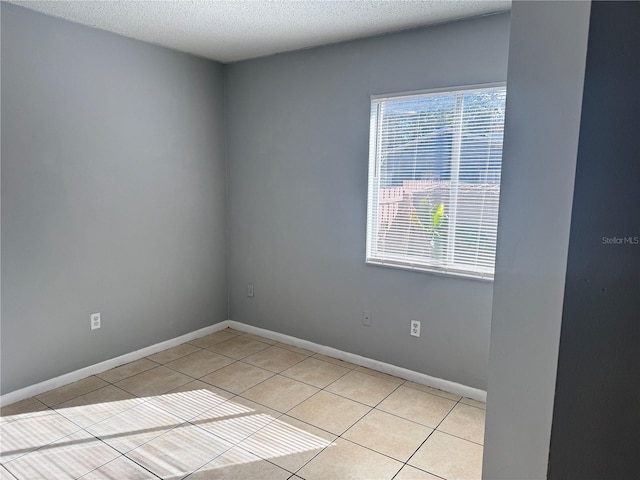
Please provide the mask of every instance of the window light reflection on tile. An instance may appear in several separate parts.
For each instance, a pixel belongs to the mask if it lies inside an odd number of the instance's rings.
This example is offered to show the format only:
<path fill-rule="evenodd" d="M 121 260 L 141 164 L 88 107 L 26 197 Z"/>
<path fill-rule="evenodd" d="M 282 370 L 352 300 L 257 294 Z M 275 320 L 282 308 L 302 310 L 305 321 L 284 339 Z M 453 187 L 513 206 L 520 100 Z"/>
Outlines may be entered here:
<path fill-rule="evenodd" d="M 6 464 L 6 468 L 18 478 L 27 480 L 44 478 L 59 479 L 70 479 L 77 478 L 118 457 L 119 453 L 87 433 L 79 431 Z"/>
<path fill-rule="evenodd" d="M 155 476 L 124 456 L 121 456 L 116 459 L 106 464 L 82 477 L 82 480 L 158 480 Z"/>
<path fill-rule="evenodd" d="M 125 411 L 115 416 L 87 428 L 89 432 L 123 453 L 127 452 L 145 443 L 167 431 L 183 423 L 182 419 L 151 405 L 147 402 Z"/>
<path fill-rule="evenodd" d="M 19 419 L 0 425 L 0 462 L 5 463 L 30 451 L 46 445 L 79 430 L 79 427 L 52 410 L 44 412 L 38 412 L 31 417 L 27 414 L 21 415 Z"/>
<path fill-rule="evenodd" d="M 272 458 L 285 456 L 300 452 L 317 450 L 318 452 L 334 443 L 307 432 L 304 430 L 288 424 L 279 420 L 275 420 L 272 424 L 268 426 L 263 435 L 258 434 L 250 438 L 243 442 L 242 446 L 263 458 Z"/>
<path fill-rule="evenodd" d="M 231 448 L 232 444 L 191 424 L 175 428 L 127 454 L 129 458 L 161 478 L 181 478 L 204 465 L 212 459 Z"/>
<path fill-rule="evenodd" d="M 226 401 L 225 397 L 205 389 L 187 391 L 172 393 L 151 397 L 150 403 L 163 409 L 185 420 L 189 420 L 201 414 Z"/>
<path fill-rule="evenodd" d="M 202 415 L 197 418 L 202 419 L 209 419 L 229 417 L 232 416 L 246 414 L 254 412 L 253 409 L 240 403 L 231 400 L 224 403 L 220 404 L 209 410 Z"/>
<path fill-rule="evenodd" d="M 209 390 L 203 388 L 136 399 L 137 404 L 130 399 L 91 403 L 59 408 L 65 415 L 53 410 L 38 411 L 8 419 L 0 425 L 1 441 L 0 453 L 6 468 L 21 478 L 76 478 L 107 464 L 123 453 L 155 472 L 165 475 L 180 475 L 201 467 L 209 462 L 209 468 L 225 468 L 231 463 L 254 462 L 266 459 L 322 450 L 333 443 L 301 429 L 277 420 L 279 414 L 260 407 L 243 405 L 243 399 L 229 400 Z M 213 461 L 234 445 L 269 426 L 269 440 L 254 437 L 248 444 L 254 454 L 236 448 L 222 459 L 219 466 Z M 97 415 L 108 415 L 114 413 L 110 417 L 82 429 L 69 419 L 78 419 L 88 422 Z M 206 410 L 189 422 L 168 412 L 174 411 L 189 415 Z M 186 456 L 175 455 L 178 450 L 186 452 Z"/>
<path fill-rule="evenodd" d="M 29 398 L 10 405 L 6 406 L 0 408 L 0 424 L 11 422 L 16 420 L 50 413 L 50 409 L 45 405 L 34 398 Z"/>
<path fill-rule="evenodd" d="M 104 402 L 59 408 L 57 406 L 56 411 L 74 423 L 84 428 L 114 416 L 141 403 L 140 399 L 135 398 L 131 399 Z"/>
<path fill-rule="evenodd" d="M 259 430 L 274 420 L 272 416 L 264 414 L 252 414 L 248 415 L 226 419 L 209 421 L 205 420 L 199 420 L 195 423 L 206 430 L 226 440 L 237 443 Z"/>
<path fill-rule="evenodd" d="M 285 470 L 246 451 L 238 447 L 234 447 L 207 464 L 188 478 L 195 480 L 255 479 L 284 480 L 288 479 L 291 474 Z"/>
<path fill-rule="evenodd" d="M 254 461 L 259 461 L 260 459 L 251 453 L 239 448 L 234 448 L 227 452 L 223 456 L 216 460 L 215 464 L 219 467 L 242 464 Z"/>

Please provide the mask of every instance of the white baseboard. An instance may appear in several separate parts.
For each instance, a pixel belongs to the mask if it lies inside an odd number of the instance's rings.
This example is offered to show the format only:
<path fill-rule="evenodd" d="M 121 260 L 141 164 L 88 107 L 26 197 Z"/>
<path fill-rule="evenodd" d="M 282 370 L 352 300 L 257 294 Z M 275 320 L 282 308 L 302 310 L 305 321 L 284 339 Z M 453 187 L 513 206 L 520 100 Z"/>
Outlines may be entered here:
<path fill-rule="evenodd" d="M 68 373 L 0 396 L 0 406 L 7 405 L 45 392 L 139 359 L 223 329 L 229 327 L 245 332 L 261 336 L 276 341 L 292 345 L 395 376 L 454 394 L 481 401 L 486 401 L 486 391 L 428 375 L 365 357 L 294 337 L 230 320 L 226 320 L 216 324 L 115 358 Z"/>
<path fill-rule="evenodd" d="M 230 323 L 226 320 L 216 324 L 200 329 L 175 338 L 152 345 L 139 350 L 80 369 L 0 396 L 0 406 L 8 405 L 24 399 L 32 397 L 48 391 L 74 382 L 90 376 L 98 374 L 110 369 L 120 366 L 173 347 L 194 339 L 210 334 L 228 327 Z"/>
<path fill-rule="evenodd" d="M 228 326 L 235 329 L 299 347 L 365 367 L 411 381 L 454 394 L 485 402 L 487 395 L 486 391 L 414 371 L 390 364 L 318 344 L 308 341 L 231 320 L 228 320 Z"/>

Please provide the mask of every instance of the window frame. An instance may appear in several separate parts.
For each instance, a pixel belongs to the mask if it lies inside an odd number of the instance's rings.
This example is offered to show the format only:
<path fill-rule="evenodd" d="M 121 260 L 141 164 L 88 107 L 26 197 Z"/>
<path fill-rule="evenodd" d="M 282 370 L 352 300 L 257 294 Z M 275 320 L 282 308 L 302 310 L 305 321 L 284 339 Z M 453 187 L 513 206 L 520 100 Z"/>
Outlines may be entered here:
<path fill-rule="evenodd" d="M 373 178 L 377 177 L 381 146 L 379 141 L 383 122 L 379 121 L 374 126 L 373 104 L 382 100 L 407 99 L 422 97 L 428 95 L 451 94 L 496 88 L 504 88 L 506 93 L 507 81 L 434 88 L 430 89 L 370 95 L 369 108 L 370 115 L 369 138 L 369 150 L 367 192 L 366 250 L 365 261 L 367 265 L 387 267 L 433 274 L 457 278 L 465 278 L 489 282 L 493 282 L 495 273 L 495 261 L 492 273 L 483 272 L 478 270 L 453 268 L 449 264 L 441 266 L 427 265 L 421 262 L 404 262 L 394 259 L 386 259 L 379 255 L 371 255 L 375 250 L 371 244 L 373 239 L 378 239 L 377 204 L 374 209 Z M 502 175 L 502 167 L 503 163 L 502 150 L 500 160 L 500 178 Z M 497 235 L 494 250 L 497 251 Z M 447 250 L 452 249 L 447 243 Z M 503 143 L 504 141 L 504 124 L 503 126 Z"/>

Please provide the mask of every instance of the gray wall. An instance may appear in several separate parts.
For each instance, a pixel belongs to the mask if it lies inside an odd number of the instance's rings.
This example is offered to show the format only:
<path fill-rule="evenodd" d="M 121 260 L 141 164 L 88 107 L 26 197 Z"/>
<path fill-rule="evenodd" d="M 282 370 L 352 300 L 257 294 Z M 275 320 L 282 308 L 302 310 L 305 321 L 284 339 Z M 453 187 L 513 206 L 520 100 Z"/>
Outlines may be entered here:
<path fill-rule="evenodd" d="M 230 65 L 226 69 L 230 211 L 230 318 L 475 387 L 486 388 L 493 284 L 365 265 L 366 210 L 370 95 L 505 80 L 508 51 L 509 16 L 505 14 L 474 19 L 425 29 L 269 57 Z M 422 338 L 409 337 L 410 319 L 422 320 Z M 373 327 L 362 327 L 362 310 L 373 312 Z M 246 298 L 246 283 L 255 282 L 255 299 Z"/>
<path fill-rule="evenodd" d="M 494 291 L 483 478 L 494 480 L 526 480 L 546 478 L 563 300 L 584 77 L 590 2 L 513 2 L 508 77 L 508 86 L 496 273 Z"/>
<path fill-rule="evenodd" d="M 37 14 L 2 2 L 2 278 L 1 391 L 5 393 L 226 319 L 226 267 L 224 133 L 222 68 L 219 64 Z M 89 313 L 101 311 L 103 328 L 92 333 L 89 328 Z"/>
<path fill-rule="evenodd" d="M 640 2 L 592 2 L 582 114 L 572 215 L 549 460 L 549 480 L 581 479 L 588 480 L 637 478 L 640 470 L 640 329 L 640 202 L 640 97 L 637 91 L 640 80 Z M 621 243 L 603 243 L 603 237 L 618 237 Z"/>

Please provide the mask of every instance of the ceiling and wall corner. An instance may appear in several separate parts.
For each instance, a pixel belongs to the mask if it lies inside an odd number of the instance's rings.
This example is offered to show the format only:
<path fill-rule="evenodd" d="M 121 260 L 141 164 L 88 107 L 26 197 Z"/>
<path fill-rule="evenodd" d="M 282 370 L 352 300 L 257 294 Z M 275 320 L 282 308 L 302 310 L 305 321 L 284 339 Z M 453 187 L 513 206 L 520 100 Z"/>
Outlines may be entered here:
<path fill-rule="evenodd" d="M 1 3 L 1 87 L 2 91 L 1 174 L 1 350 L 0 392 L 4 394 L 145 347 L 227 319 L 225 175 L 223 99 L 223 66 L 218 63 L 50 17 L 5 2 Z M 91 312 L 101 312 L 102 328 L 91 332 L 89 321 Z"/>
<path fill-rule="evenodd" d="M 167 1 L 157 2 L 124 0 L 108 1 L 42 1 L 8 0 L 11 3 L 52 16 L 225 63 L 405 30 L 509 10 L 511 6 L 511 0 L 459 0 L 453 1 L 431 0 L 313 0 L 297 1 L 289 0 Z"/>
<path fill-rule="evenodd" d="M 438 26 L 235 63 L 225 67 L 228 108 L 228 153 L 230 204 L 230 319 L 294 336 L 481 389 L 486 389 L 493 284 L 475 280 L 447 277 L 365 264 L 366 204 L 371 95 L 459 85 L 499 82 L 506 79 L 510 15 L 500 14 Z M 423 335 L 419 340 L 409 335 L 410 320 L 421 319 Z M 362 328 L 362 311 L 373 312 L 373 328 Z M 246 283 L 256 283 L 255 298 L 246 297 Z"/>
<path fill-rule="evenodd" d="M 326 70 L 316 81 L 320 89 L 307 99 L 329 107 L 321 98 L 335 92 L 357 99 L 349 114 L 357 114 L 357 136 L 344 141 L 367 147 L 368 91 L 412 90 L 428 84 L 488 82 L 505 79 L 509 14 L 490 16 L 271 57 L 227 66 L 45 15 L 3 1 L 2 6 L 2 43 L 3 143 L 3 223 L 2 256 L 12 261 L 3 264 L 3 298 L 3 339 L 12 338 L 12 348 L 3 346 L 3 359 L 11 353 L 13 364 L 26 366 L 12 376 L 3 375 L 3 390 L 12 390 L 122 352 L 129 344 L 138 346 L 182 333 L 186 323 L 172 313 L 189 303 L 190 318 L 197 324 L 225 319 L 229 311 L 218 296 L 213 303 L 196 302 L 167 278 L 170 271 L 182 272 L 183 285 L 198 281 L 198 292 L 227 290 L 226 267 L 214 277 L 203 277 L 202 266 L 224 264 L 222 252 L 234 254 L 224 247 L 221 235 L 228 212 L 221 213 L 226 181 L 224 177 L 224 134 L 222 78 L 224 71 L 238 66 L 286 63 L 297 76 L 294 58 L 304 57 L 316 72 L 315 55 L 325 56 Z M 464 331 L 464 349 L 469 369 L 460 357 L 447 368 L 444 361 L 430 373 L 481 388 L 485 385 L 491 298 L 491 285 L 435 278 L 428 282 L 435 297 L 460 288 L 466 292 L 464 305 L 446 307 L 448 321 L 439 322 L 430 338 L 455 338 L 455 332 Z M 378 326 L 382 331 L 370 345 L 387 346 L 385 331 L 405 336 L 394 323 L 393 305 L 404 304 L 403 317 L 419 315 L 423 309 L 410 301 L 425 288 L 423 276 L 408 275 L 402 282 L 413 286 L 379 312 Z M 186 241 L 173 228 L 177 206 L 191 212 L 210 204 L 215 197 L 215 216 L 189 230 L 198 238 L 197 249 L 173 251 Z M 403 276 L 401 272 L 373 269 L 381 275 L 360 278 L 361 301 L 348 300 L 347 310 L 360 312 L 360 302 L 373 297 L 387 280 Z M 115 335 L 96 349 L 77 323 L 84 321 L 84 311 L 101 311 L 105 322 L 101 335 Z M 58 332 L 41 336 L 43 357 L 33 359 L 37 366 L 21 360 L 22 346 L 32 331 Z M 182 179 L 198 184 L 176 202 L 158 186 L 169 186 Z M 148 183 L 150 195 L 142 195 L 133 187 L 149 177 L 143 173 L 148 165 L 155 165 L 153 172 L 164 175 L 158 185 Z M 152 271 L 157 285 L 144 281 L 144 292 L 133 286 L 132 265 L 138 265 L 137 274 Z M 49 361 L 60 348 L 53 338 L 81 353 L 64 359 L 68 363 Z M 356 185 L 366 185 L 366 167 L 350 166 Z M 199 249 L 215 243 L 214 260 L 198 261 L 207 254 Z M 419 365 L 420 360 L 404 353 L 394 361 Z M 215 191 L 202 192 L 202 181 L 214 177 Z M 358 195 L 354 206 L 360 215 L 366 194 Z M 136 331 L 124 343 L 115 340 L 119 333 Z M 174 261 L 146 264 L 135 261 L 152 261 L 154 255 Z M 109 290 L 112 281 L 120 276 L 131 278 L 116 283 L 117 294 Z M 38 264 L 27 261 L 35 251 L 44 256 Z M 161 294 L 153 302 L 154 292 L 172 288 L 175 295 Z M 47 208 L 56 215 L 38 213 L 44 201 L 47 194 Z M 106 294 L 113 298 L 100 308 L 93 308 Z M 123 213 L 115 213 L 125 200 L 132 206 Z M 100 282 L 80 282 L 100 272 Z M 353 247 L 355 263 L 362 261 L 357 244 Z M 84 226 L 91 211 L 90 224 L 100 224 L 84 232 Z M 182 215 L 180 222 L 196 221 L 198 216 Z M 152 337 L 141 332 L 156 323 Z M 360 229 L 350 227 L 349 234 L 358 239 Z M 40 287 L 28 281 L 34 277 L 43 278 Z M 111 224 L 131 222 L 124 231 Z M 204 84 L 213 89 L 208 103 Z M 332 121 L 309 112 L 318 122 Z M 109 321 L 117 310 L 120 324 Z M 378 55 L 392 70 L 375 62 Z M 182 270 L 181 261 L 190 262 L 187 271 Z M 37 289 L 48 286 L 50 297 Z M 452 58 L 465 58 L 464 62 L 448 62 Z M 136 177 L 117 177 L 135 171 Z M 308 89 L 304 76 L 299 88 Z M 366 163 L 366 152 L 356 158 Z M 443 68 L 428 68 L 438 61 Z M 190 105 L 195 114 L 185 117 Z M 35 302 L 24 299 L 39 298 L 47 301 Z M 383 315 L 392 321 L 383 326 Z M 213 166 L 207 164 L 206 158 L 214 158 Z M 125 321 L 136 318 L 130 328 Z M 460 319 L 470 325 L 462 329 Z M 194 201 L 200 195 L 209 200 Z M 192 169 L 181 168 L 186 161 Z M 165 205 L 162 215 L 157 205 Z"/>

